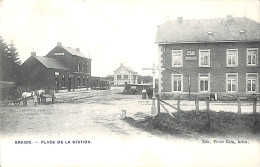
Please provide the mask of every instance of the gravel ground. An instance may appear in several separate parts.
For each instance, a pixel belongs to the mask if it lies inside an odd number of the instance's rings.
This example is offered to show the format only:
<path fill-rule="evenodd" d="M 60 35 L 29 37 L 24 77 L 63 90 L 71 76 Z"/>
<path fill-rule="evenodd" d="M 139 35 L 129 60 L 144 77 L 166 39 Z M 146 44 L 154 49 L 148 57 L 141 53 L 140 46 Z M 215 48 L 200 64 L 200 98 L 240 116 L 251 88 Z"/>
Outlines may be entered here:
<path fill-rule="evenodd" d="M 12 105 L 0 108 L 0 132 L 1 136 L 0 151 L 0 166 L 105 166 L 198 166 L 203 167 L 215 165 L 216 166 L 258 166 L 260 163 L 259 156 L 259 143 L 255 141 L 247 140 L 251 144 L 203 144 L 202 140 L 208 140 L 212 142 L 215 140 L 228 140 L 225 138 L 217 138 L 183 139 L 167 135 L 160 136 L 143 131 L 128 124 L 120 119 L 121 111 L 126 110 L 126 115 L 136 119 L 140 116 L 149 115 L 151 108 L 152 100 L 145 99 L 141 99 L 141 95 L 127 95 L 117 94 L 122 90 L 117 88 L 108 91 L 104 90 L 95 91 L 89 90 L 77 92 L 57 93 L 56 104 L 42 104 L 34 106 L 32 100 L 29 100 L 27 106 L 16 106 Z M 232 109 L 236 113 L 236 108 L 235 104 L 231 104 L 211 103 L 211 109 Z M 73 141 L 76 140 L 83 141 L 87 140 L 92 144 L 64 145 L 65 141 Z M 242 103 L 242 112 L 250 112 L 251 108 L 250 103 Z M 184 101 L 180 103 L 188 109 L 193 107 L 194 102 Z M 15 144 L 15 141 L 24 141 L 24 140 L 33 142 L 35 144 Z M 55 144 L 41 144 L 42 141 L 56 141 Z M 63 145 L 58 145 L 57 141 L 63 141 Z M 177 101 L 168 101 L 173 105 Z"/>

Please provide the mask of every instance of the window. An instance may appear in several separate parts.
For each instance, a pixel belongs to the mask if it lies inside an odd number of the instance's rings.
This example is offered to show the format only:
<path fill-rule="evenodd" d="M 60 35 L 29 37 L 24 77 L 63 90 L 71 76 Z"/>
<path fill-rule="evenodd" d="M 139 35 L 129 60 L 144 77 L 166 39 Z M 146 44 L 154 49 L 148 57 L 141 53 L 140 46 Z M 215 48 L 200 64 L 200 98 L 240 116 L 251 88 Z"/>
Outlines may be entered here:
<path fill-rule="evenodd" d="M 210 80 L 210 75 L 208 74 L 199 74 L 199 91 L 202 92 L 209 92 Z"/>
<path fill-rule="evenodd" d="M 80 87 L 81 86 L 80 77 L 78 77 L 78 87 Z"/>
<path fill-rule="evenodd" d="M 124 79 L 128 79 L 128 75 L 124 75 Z"/>
<path fill-rule="evenodd" d="M 121 75 L 117 75 L 117 79 L 121 79 Z"/>
<path fill-rule="evenodd" d="M 84 68 L 85 68 L 84 62 L 82 62 L 81 72 L 84 72 Z"/>
<path fill-rule="evenodd" d="M 182 63 L 183 59 L 182 56 L 183 58 L 183 51 L 181 50 L 172 50 L 172 66 L 175 67 L 182 67 L 183 61 Z"/>
<path fill-rule="evenodd" d="M 80 61 L 78 64 L 78 72 L 80 72 Z"/>
<path fill-rule="evenodd" d="M 236 49 L 228 49 L 227 52 L 227 67 L 237 67 L 238 65 L 238 50 Z"/>
<path fill-rule="evenodd" d="M 177 74 L 174 74 L 172 80 L 173 78 L 173 92 L 181 92 L 182 90 L 182 75 L 181 74 L 175 75 Z"/>
<path fill-rule="evenodd" d="M 63 74 L 62 79 L 62 87 L 65 87 L 65 76 Z"/>
<path fill-rule="evenodd" d="M 238 74 L 236 73 L 228 73 L 230 74 L 226 74 L 227 92 L 237 92 L 238 86 Z"/>
<path fill-rule="evenodd" d="M 247 81 L 247 92 L 252 92 L 256 93 L 257 92 L 258 84 L 257 86 L 258 80 L 258 74 L 256 73 L 248 73 L 246 77 Z"/>
<path fill-rule="evenodd" d="M 247 49 L 247 65 L 250 66 L 257 66 L 258 64 L 257 60 L 258 62 L 258 49 L 256 48 L 249 48 L 251 49 Z"/>
<path fill-rule="evenodd" d="M 199 50 L 199 67 L 210 67 L 210 50 Z"/>

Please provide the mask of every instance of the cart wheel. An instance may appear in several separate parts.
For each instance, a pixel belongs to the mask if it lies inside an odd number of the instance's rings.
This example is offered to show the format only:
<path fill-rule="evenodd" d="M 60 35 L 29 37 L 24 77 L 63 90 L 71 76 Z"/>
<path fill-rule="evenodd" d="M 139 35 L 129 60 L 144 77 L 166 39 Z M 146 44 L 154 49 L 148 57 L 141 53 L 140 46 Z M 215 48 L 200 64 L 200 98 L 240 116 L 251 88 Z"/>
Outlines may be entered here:
<path fill-rule="evenodd" d="M 16 106 L 20 105 L 20 101 L 14 101 L 14 103 Z"/>

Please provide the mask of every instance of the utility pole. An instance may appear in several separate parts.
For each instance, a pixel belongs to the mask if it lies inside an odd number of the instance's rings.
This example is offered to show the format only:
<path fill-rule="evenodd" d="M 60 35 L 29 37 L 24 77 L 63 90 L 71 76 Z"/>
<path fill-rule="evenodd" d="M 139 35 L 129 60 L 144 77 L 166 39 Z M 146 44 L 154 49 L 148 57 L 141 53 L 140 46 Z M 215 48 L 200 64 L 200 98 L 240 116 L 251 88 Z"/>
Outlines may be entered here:
<path fill-rule="evenodd" d="M 156 111 L 155 100 L 156 99 L 155 96 L 155 75 L 157 68 L 156 69 L 154 62 L 153 64 L 153 68 L 143 68 L 143 70 L 152 70 L 153 76 L 153 91 L 152 104 L 151 111 L 151 115 L 154 116 L 156 115 Z"/>

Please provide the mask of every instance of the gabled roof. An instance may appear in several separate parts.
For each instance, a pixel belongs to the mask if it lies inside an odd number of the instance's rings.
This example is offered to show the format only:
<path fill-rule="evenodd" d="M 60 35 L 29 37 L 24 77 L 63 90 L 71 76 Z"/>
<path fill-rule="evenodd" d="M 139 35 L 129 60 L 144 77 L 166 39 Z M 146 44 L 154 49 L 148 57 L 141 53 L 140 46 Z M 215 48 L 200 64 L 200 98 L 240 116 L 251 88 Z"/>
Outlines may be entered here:
<path fill-rule="evenodd" d="M 180 43 L 213 42 L 230 42 L 235 41 L 233 42 L 252 41 L 260 41 L 260 23 L 244 17 L 231 17 L 227 18 L 209 19 L 185 20 L 179 20 L 169 21 L 164 23 L 158 28 L 155 43 Z"/>
<path fill-rule="evenodd" d="M 121 63 L 120 67 L 113 72 L 117 72 L 123 69 L 124 69 L 132 73 L 137 74 L 137 72 L 131 68 L 127 66 L 125 66 Z"/>
<path fill-rule="evenodd" d="M 52 69 L 68 70 L 70 70 L 67 66 L 60 61 L 56 59 L 44 57 L 36 56 L 33 57 L 38 60 L 41 64 L 47 68 Z"/>
<path fill-rule="evenodd" d="M 73 55 L 82 57 L 87 58 L 83 53 L 79 51 L 79 50 L 64 46 L 60 46 L 63 48 L 71 54 Z"/>

